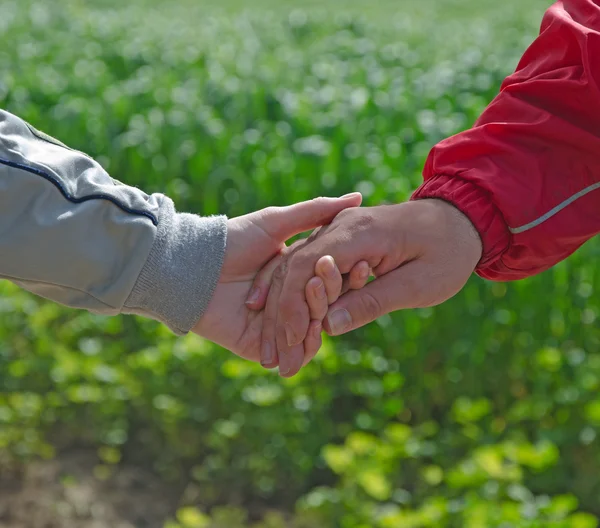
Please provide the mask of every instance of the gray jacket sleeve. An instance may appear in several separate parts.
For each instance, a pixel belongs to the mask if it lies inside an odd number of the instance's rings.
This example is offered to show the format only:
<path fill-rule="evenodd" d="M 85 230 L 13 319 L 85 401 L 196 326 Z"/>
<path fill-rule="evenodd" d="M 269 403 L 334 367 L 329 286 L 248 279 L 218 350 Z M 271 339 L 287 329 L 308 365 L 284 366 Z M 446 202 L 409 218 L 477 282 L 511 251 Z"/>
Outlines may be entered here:
<path fill-rule="evenodd" d="M 150 195 L 112 179 L 93 159 L 36 130 L 29 124 L 8 112 L 0 110 L 0 276 L 40 296 L 68 306 L 108 315 L 131 313 L 145 316 L 162 322 L 178 335 L 186 334 L 204 313 L 219 278 L 226 245 L 226 218 L 222 216 L 204 217 L 175 211 L 173 201 L 161 194 Z"/>

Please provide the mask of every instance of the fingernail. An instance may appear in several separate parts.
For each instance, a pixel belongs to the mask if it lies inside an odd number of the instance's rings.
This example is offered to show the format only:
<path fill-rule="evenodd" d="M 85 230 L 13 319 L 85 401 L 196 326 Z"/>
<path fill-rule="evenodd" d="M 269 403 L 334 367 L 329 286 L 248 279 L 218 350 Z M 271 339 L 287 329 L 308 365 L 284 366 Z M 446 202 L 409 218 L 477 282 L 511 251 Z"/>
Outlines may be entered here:
<path fill-rule="evenodd" d="M 315 288 L 315 294 L 317 298 L 317 299 L 321 300 L 325 298 L 326 296 L 326 292 L 324 284 L 322 281 L 319 281 L 319 285 Z"/>
<path fill-rule="evenodd" d="M 285 330 L 287 342 L 288 346 L 292 346 L 296 344 L 296 338 L 295 333 L 290 323 L 285 323 Z"/>
<path fill-rule="evenodd" d="M 320 322 L 314 326 L 313 331 L 313 335 L 316 339 L 317 338 L 320 336 L 322 329 L 322 325 Z"/>
<path fill-rule="evenodd" d="M 288 374 L 289 373 L 291 369 L 291 365 L 289 356 L 285 353 L 280 353 L 279 374 L 280 376 L 284 376 Z"/>
<path fill-rule="evenodd" d="M 360 194 L 359 192 L 354 192 L 346 194 L 340 197 L 342 198 L 342 199 L 350 197 L 357 195 L 361 195 Z"/>
<path fill-rule="evenodd" d="M 361 270 L 360 274 L 360 278 L 362 279 L 366 279 L 369 275 L 369 270 L 367 269 L 363 269 L 365 270 Z"/>
<path fill-rule="evenodd" d="M 257 302 L 260 295 L 260 290 L 257 286 L 251 290 L 251 291 L 247 298 L 246 302 L 244 303 L 249 304 L 253 304 Z"/>
<path fill-rule="evenodd" d="M 327 259 L 331 264 L 331 265 L 326 267 L 326 271 L 325 273 L 328 278 L 334 279 L 336 276 L 336 269 L 335 260 L 330 255 Z"/>
<path fill-rule="evenodd" d="M 263 344 L 261 352 L 261 364 L 264 368 L 264 366 L 272 364 L 274 359 L 272 350 L 271 346 L 269 342 L 265 341 Z"/>
<path fill-rule="evenodd" d="M 328 321 L 331 331 L 335 334 L 339 334 L 343 333 L 351 327 L 352 321 L 351 317 L 349 313 L 346 309 L 340 309 L 335 311 L 328 315 Z"/>

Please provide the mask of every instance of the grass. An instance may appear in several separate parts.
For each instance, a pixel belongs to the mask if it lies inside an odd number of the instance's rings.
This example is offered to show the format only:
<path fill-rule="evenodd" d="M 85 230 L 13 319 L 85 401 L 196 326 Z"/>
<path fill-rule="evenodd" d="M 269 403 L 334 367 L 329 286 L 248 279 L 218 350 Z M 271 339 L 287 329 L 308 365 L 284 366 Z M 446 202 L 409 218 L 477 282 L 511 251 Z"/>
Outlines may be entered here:
<path fill-rule="evenodd" d="M 241 508 L 256 521 L 270 508 L 286 511 L 288 526 L 491 528 L 520 527 L 597 528 L 600 469 L 596 435 L 600 420 L 600 333 L 595 323 L 599 312 L 598 244 L 594 241 L 559 266 L 528 281 L 498 285 L 473 278 L 462 293 L 438 308 L 394 313 L 339 340 L 326 339 L 324 349 L 300 376 L 286 382 L 195 337 L 176 339 L 157 323 L 130 317 L 103 318 L 65 309 L 34 297 L 5 282 L 0 285 L 0 458 L 26 462 L 34 456 L 48 456 L 70 441 L 92 446 L 109 470 L 117 459 L 146 466 L 157 472 L 167 485 L 202 491 L 181 506 L 197 507 L 215 517 L 213 507 Z M 180 210 L 238 215 L 260 207 L 361 190 L 368 205 L 405 200 L 420 182 L 423 162 L 433 144 L 470 126 L 496 93 L 538 31 L 545 2 L 401 2 L 316 2 L 294 5 L 273 0 L 163 3 L 139 0 L 130 3 L 69 1 L 59 4 L 0 1 L 0 31 L 4 44 L 0 57 L 0 105 L 75 148 L 93 154 L 115 179 L 172 197 Z M 175 525 L 208 523 L 204 515 L 186 508 Z M 285 521 L 264 521 L 260 528 L 279 528 Z M 249 526 L 250 521 L 228 521 L 226 527 Z"/>

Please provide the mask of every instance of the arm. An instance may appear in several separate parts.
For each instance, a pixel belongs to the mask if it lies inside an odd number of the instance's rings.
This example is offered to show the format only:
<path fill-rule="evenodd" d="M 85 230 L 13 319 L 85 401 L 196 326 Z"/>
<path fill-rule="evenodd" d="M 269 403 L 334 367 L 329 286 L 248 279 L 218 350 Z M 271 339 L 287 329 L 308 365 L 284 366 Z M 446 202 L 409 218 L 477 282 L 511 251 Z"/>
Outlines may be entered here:
<path fill-rule="evenodd" d="M 344 334 L 394 310 L 437 305 L 458 293 L 474 270 L 482 277 L 497 280 L 513 280 L 536 274 L 559 262 L 600 231 L 600 6 L 593 0 L 563 0 L 553 5 L 544 16 L 540 34 L 523 56 L 515 73 L 505 80 L 498 95 L 471 129 L 439 143 L 431 152 L 424 170 L 425 181 L 408 203 L 343 211 L 327 229 L 321 229 L 313 241 L 289 256 L 285 266 L 276 272 L 265 311 L 265 335 L 284 354 L 299 347 L 308 327 L 308 312 L 300 291 L 317 259 L 324 254 L 332 255 L 342 274 L 359 260 L 366 260 L 377 278 L 361 290 L 348 292 L 331 305 L 323 327 L 332 335 Z"/>
<path fill-rule="evenodd" d="M 412 199 L 438 198 L 453 204 L 473 222 L 483 241 L 483 254 L 475 271 L 482 277 L 493 280 L 516 280 L 540 273 L 564 259 L 600 231 L 600 4 L 592 0 L 562 0 L 548 9 L 543 19 L 539 36 L 526 51 L 513 74 L 505 79 L 499 93 L 471 129 L 444 140 L 432 149 L 424 169 L 424 184 L 413 194 Z"/>
<path fill-rule="evenodd" d="M 286 249 L 285 241 L 302 232 L 328 223 L 344 208 L 360 205 L 362 197 L 357 193 L 338 198 L 321 198 L 285 207 L 272 207 L 229 220 L 222 216 L 206 217 L 176 212 L 170 199 L 160 194 L 149 195 L 113 180 L 95 161 L 36 130 L 18 117 L 0 110 L 0 278 L 5 278 L 38 295 L 68 306 L 106 315 L 134 313 L 161 321 L 180 336 L 191 330 L 249 360 L 259 361 L 263 306 L 270 280 L 269 275 Z M 311 358 L 320 347 L 321 320 L 327 311 L 327 298 L 309 293 L 308 297 L 314 317 L 312 331 L 303 344 Z M 321 287 L 336 298 L 342 285 L 339 274 L 305 288 Z M 262 269 L 262 288 L 251 302 L 245 302 L 256 275 Z M 277 366 L 278 357 L 263 357 L 264 366 Z"/>
<path fill-rule="evenodd" d="M 65 305 L 101 314 L 135 313 L 161 321 L 177 334 L 187 333 L 204 313 L 218 281 L 225 252 L 227 225 L 225 216 L 205 217 L 176 212 L 172 200 L 161 194 L 148 195 L 138 189 L 117 183 L 92 159 L 37 131 L 18 117 L 0 109 L 0 276 L 38 295 Z"/>

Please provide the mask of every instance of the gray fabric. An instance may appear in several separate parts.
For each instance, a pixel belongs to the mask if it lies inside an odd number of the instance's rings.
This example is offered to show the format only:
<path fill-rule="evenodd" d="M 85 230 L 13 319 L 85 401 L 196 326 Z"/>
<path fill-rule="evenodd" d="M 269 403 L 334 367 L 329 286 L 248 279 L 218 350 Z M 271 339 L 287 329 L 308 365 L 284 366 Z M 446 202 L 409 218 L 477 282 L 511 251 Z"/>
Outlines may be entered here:
<path fill-rule="evenodd" d="M 226 222 L 224 216 L 208 217 L 202 218 L 196 215 L 181 213 L 176 215 L 170 201 L 165 200 L 163 214 L 157 231 L 155 243 L 136 283 L 124 306 L 123 313 L 148 314 L 166 324 L 177 334 L 183 334 L 193 327 L 204 312 L 210 300 L 219 277 L 225 251 L 226 235 Z M 200 271 L 204 280 L 198 280 Z M 162 300 L 157 304 L 156 299 Z"/>
<path fill-rule="evenodd" d="M 174 332 L 180 335 L 190 330 L 204 312 L 219 278 L 226 242 L 226 217 L 205 218 L 175 212 L 172 200 L 161 194 L 148 195 L 141 190 L 115 182 L 91 157 L 55 143 L 51 139 L 39 134 L 21 119 L 0 109 L 0 276 L 38 295 L 68 306 L 100 314 L 137 313 L 163 322 Z"/>

